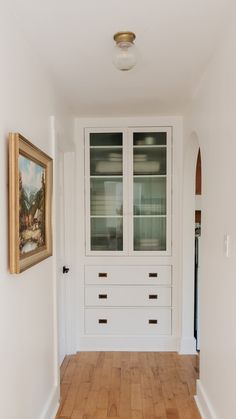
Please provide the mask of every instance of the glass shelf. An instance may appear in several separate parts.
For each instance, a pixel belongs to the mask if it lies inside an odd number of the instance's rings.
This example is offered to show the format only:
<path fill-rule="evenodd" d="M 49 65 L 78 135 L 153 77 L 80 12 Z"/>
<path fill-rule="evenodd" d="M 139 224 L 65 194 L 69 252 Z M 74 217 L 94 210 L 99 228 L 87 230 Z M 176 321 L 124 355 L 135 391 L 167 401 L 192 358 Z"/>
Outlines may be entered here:
<path fill-rule="evenodd" d="M 144 146 L 142 145 L 149 146 L 158 146 L 162 145 L 166 146 L 167 144 L 167 137 L 166 132 L 134 132 L 133 135 L 133 145 L 136 146 Z"/>
<path fill-rule="evenodd" d="M 102 251 L 123 251 L 123 220 L 121 217 L 117 218 L 109 217 L 108 218 L 102 217 L 101 218 L 97 217 L 95 218 L 91 217 L 91 250 Z"/>
<path fill-rule="evenodd" d="M 121 146 L 122 148 L 122 138 L 123 134 L 118 132 L 119 133 L 90 133 L 90 146 L 95 147 L 99 147 L 110 146 L 112 147 L 117 146 Z"/>
<path fill-rule="evenodd" d="M 134 251 L 166 251 L 166 217 L 134 217 Z"/>
<path fill-rule="evenodd" d="M 166 177 L 148 178 L 139 177 L 134 179 L 134 204 L 133 208 L 134 212 L 134 215 L 166 215 Z"/>
<path fill-rule="evenodd" d="M 167 167 L 166 162 L 166 147 L 154 148 L 149 148 L 142 147 L 138 148 L 135 148 L 133 154 L 133 167 L 134 175 L 166 175 L 166 171 Z"/>
<path fill-rule="evenodd" d="M 122 178 L 107 178 L 91 178 L 90 183 L 90 214 L 93 216 L 111 216 L 122 215 L 123 211 L 123 185 Z"/>
<path fill-rule="evenodd" d="M 107 176 L 111 176 L 115 175 L 117 176 L 122 175 L 123 169 L 122 160 L 122 148 L 117 148 L 113 149 L 109 147 L 110 148 L 90 148 L 90 175 L 93 176 L 100 175 Z"/>

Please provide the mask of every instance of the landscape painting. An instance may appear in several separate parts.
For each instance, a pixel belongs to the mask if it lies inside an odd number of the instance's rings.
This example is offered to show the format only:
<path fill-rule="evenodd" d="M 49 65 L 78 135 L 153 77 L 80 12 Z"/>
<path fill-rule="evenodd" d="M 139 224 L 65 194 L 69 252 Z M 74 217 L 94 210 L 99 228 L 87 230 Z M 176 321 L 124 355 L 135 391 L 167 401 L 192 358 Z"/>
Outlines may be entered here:
<path fill-rule="evenodd" d="M 45 168 L 33 161 L 23 155 L 19 155 L 19 236 L 20 256 L 24 257 L 27 253 L 38 250 L 40 247 L 45 246 Z"/>
<path fill-rule="evenodd" d="M 11 274 L 18 274 L 52 255 L 52 194 L 53 172 L 53 159 L 25 138 L 20 133 L 10 133 L 9 136 L 9 240 L 9 269 Z"/>

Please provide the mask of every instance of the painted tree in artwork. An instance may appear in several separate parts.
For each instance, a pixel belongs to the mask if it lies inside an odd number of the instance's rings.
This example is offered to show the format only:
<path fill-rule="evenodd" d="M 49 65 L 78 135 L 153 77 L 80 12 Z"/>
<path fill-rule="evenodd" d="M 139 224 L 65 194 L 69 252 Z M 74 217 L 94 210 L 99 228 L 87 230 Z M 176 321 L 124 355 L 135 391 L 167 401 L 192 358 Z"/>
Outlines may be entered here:
<path fill-rule="evenodd" d="M 44 245 L 45 243 L 45 175 L 43 170 L 41 177 L 41 188 L 34 194 L 32 194 L 32 202 L 30 208 L 30 217 L 32 221 L 33 225 L 35 222 L 40 230 L 41 237 L 40 238 L 40 245 Z"/>
<path fill-rule="evenodd" d="M 20 228 L 20 232 L 24 230 L 27 226 L 27 222 L 29 214 L 29 208 L 28 197 L 24 189 L 22 181 L 22 176 L 20 171 L 19 173 L 19 206 Z"/>

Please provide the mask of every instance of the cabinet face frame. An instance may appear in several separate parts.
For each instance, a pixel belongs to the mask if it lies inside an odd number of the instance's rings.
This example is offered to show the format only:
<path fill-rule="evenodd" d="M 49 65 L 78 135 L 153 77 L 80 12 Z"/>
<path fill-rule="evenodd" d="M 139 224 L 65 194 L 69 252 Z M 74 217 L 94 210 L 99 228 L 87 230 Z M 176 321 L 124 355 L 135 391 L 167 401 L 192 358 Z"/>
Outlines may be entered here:
<path fill-rule="evenodd" d="M 85 226 L 86 236 L 85 251 L 87 256 L 149 256 L 170 256 L 172 249 L 171 241 L 172 219 L 171 194 L 172 186 L 172 127 L 141 126 L 143 127 L 111 128 L 84 128 L 85 154 L 85 171 L 84 175 L 85 189 Z M 167 189 L 166 198 L 166 250 L 162 251 L 154 250 L 133 250 L 133 245 L 134 241 L 133 234 L 134 233 L 133 224 L 134 217 L 133 216 L 133 132 L 167 132 L 167 143 L 166 147 L 167 151 L 167 162 L 166 185 Z M 93 133 L 122 133 L 122 146 L 123 168 L 122 178 L 123 180 L 123 250 L 112 251 L 106 250 L 102 251 L 95 250 L 91 250 L 90 196 L 90 134 Z"/>

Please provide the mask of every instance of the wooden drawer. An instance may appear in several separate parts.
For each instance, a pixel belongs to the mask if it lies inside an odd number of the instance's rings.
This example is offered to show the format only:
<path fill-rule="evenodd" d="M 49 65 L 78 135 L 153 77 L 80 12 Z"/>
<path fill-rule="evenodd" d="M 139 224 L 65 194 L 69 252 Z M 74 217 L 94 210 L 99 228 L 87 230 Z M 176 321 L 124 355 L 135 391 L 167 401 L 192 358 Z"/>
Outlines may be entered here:
<path fill-rule="evenodd" d="M 85 306 L 114 306 L 152 306 L 171 306 L 171 287 L 159 287 L 151 286 L 153 287 L 141 286 L 121 286 L 117 285 L 109 286 L 102 285 L 98 286 L 90 285 L 85 288 Z"/>
<path fill-rule="evenodd" d="M 125 335 L 171 335 L 171 308 L 142 308 L 138 309 L 132 308 L 87 308 L 85 311 L 85 333 L 95 335 L 110 335 L 114 334 Z"/>
<path fill-rule="evenodd" d="M 171 266 L 112 266 L 103 265 L 99 266 L 85 266 L 85 283 L 88 284 L 134 284 L 167 285 L 171 285 Z"/>

